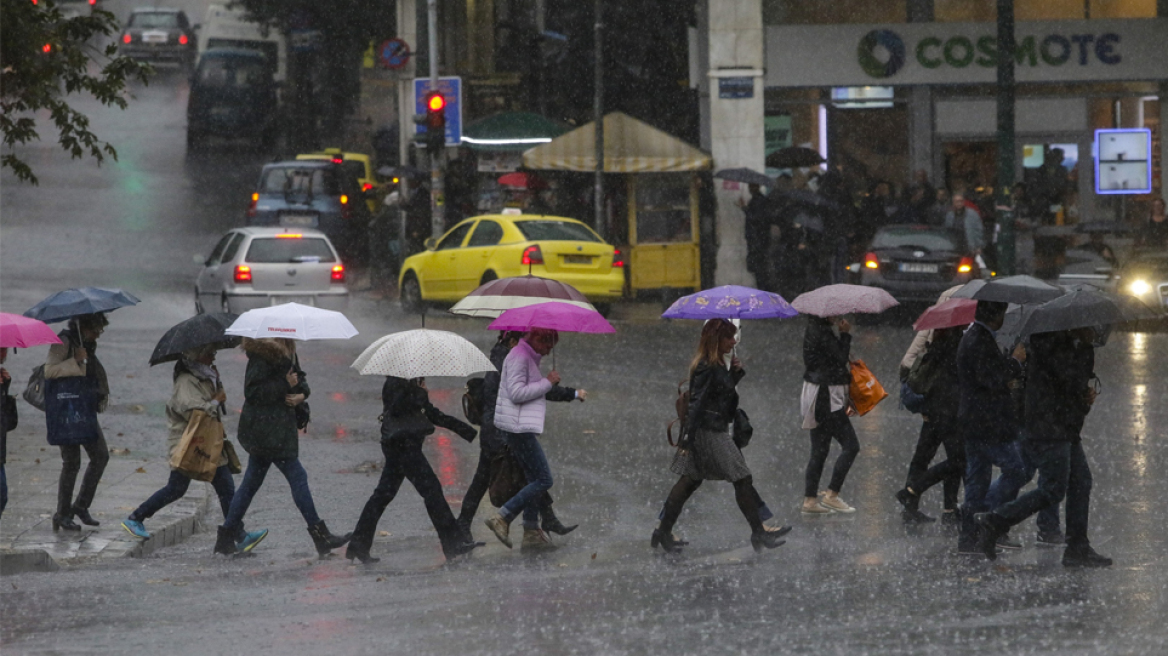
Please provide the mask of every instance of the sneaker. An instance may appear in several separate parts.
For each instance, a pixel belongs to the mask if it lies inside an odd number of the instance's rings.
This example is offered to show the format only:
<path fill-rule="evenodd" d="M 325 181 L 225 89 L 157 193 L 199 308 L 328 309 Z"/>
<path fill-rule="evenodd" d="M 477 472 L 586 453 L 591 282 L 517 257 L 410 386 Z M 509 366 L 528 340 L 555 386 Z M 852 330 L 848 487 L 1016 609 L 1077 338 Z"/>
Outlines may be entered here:
<path fill-rule="evenodd" d="M 1000 549 L 1013 550 L 1019 550 L 1023 548 L 1021 541 L 1015 538 L 1013 538 L 1008 534 L 1003 534 L 997 539 L 996 544 Z"/>
<path fill-rule="evenodd" d="M 839 497 L 838 494 L 833 494 L 829 492 L 825 492 L 819 499 L 819 503 L 823 506 L 835 512 L 842 513 L 851 513 L 855 512 L 855 508 L 850 506 Z"/>
<path fill-rule="evenodd" d="M 124 529 L 136 537 L 146 540 L 150 539 L 152 536 L 145 528 L 142 522 L 131 519 L 126 519 L 121 524 Z"/>
<path fill-rule="evenodd" d="M 253 531 L 245 533 L 241 540 L 236 543 L 237 553 L 245 553 L 249 552 L 256 546 L 268 535 L 268 529 L 262 529 L 259 531 Z"/>
<path fill-rule="evenodd" d="M 525 550 L 529 551 L 536 550 L 551 550 L 557 548 L 545 532 L 538 528 L 533 529 L 525 528 L 524 535 L 521 545 L 521 550 Z"/>
<path fill-rule="evenodd" d="M 486 525 L 503 544 L 509 549 L 514 548 L 509 537 L 509 530 L 510 524 L 497 511 L 483 521 Z"/>
<path fill-rule="evenodd" d="M 1036 541 L 1036 546 L 1043 547 L 1051 547 L 1064 546 L 1065 542 L 1065 536 L 1060 532 L 1054 531 L 1050 532 L 1042 531 L 1038 531 Z"/>
<path fill-rule="evenodd" d="M 1068 568 L 1079 567 L 1108 567 L 1113 564 L 1113 560 L 1103 556 L 1094 551 L 1089 545 L 1068 547 L 1065 551 L 1062 560 L 1063 566 Z"/>
<path fill-rule="evenodd" d="M 801 512 L 806 515 L 816 515 L 833 514 L 832 510 L 822 505 L 818 499 L 807 497 L 802 505 Z"/>

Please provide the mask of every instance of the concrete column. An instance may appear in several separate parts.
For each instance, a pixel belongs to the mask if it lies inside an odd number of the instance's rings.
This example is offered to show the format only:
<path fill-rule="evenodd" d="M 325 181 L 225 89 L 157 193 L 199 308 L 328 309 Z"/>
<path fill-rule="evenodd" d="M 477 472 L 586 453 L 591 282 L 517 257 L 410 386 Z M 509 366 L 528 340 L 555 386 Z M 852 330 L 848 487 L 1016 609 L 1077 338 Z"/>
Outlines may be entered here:
<path fill-rule="evenodd" d="M 1158 134 L 1159 132 L 1160 198 L 1168 197 L 1168 149 L 1168 80 L 1159 84 L 1158 94 L 1159 115 Z"/>
<path fill-rule="evenodd" d="M 708 49 L 710 85 L 710 139 L 715 169 L 734 167 L 748 167 L 761 172 L 764 167 L 764 105 L 762 72 L 764 63 L 764 32 L 761 0 L 708 0 Z M 718 246 L 715 277 L 716 285 L 754 285 L 753 277 L 746 269 L 746 244 L 744 234 L 744 214 L 736 201 L 747 196 L 745 191 L 726 191 L 716 184 Z M 718 78 L 724 76 L 753 77 L 753 97 L 728 99 L 718 97 Z"/>

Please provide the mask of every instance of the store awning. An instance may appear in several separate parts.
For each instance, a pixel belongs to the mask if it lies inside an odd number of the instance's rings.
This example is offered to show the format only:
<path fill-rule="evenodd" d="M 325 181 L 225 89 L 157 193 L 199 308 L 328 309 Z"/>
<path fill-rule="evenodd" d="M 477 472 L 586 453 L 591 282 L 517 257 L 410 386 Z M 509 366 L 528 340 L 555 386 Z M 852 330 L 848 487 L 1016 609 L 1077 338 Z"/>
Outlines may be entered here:
<path fill-rule="evenodd" d="M 538 145 L 547 143 L 566 132 L 569 127 L 538 114 L 526 112 L 505 112 L 486 117 L 469 124 L 463 129 L 462 144 L 474 150 L 485 151 L 523 151 Z"/>
<path fill-rule="evenodd" d="M 710 169 L 712 162 L 710 155 L 666 133 L 618 111 L 604 116 L 604 171 L 616 173 L 664 172 L 682 172 Z M 535 147 L 523 153 L 524 168 L 539 170 L 595 171 L 595 121 L 565 134 L 544 145 Z"/>

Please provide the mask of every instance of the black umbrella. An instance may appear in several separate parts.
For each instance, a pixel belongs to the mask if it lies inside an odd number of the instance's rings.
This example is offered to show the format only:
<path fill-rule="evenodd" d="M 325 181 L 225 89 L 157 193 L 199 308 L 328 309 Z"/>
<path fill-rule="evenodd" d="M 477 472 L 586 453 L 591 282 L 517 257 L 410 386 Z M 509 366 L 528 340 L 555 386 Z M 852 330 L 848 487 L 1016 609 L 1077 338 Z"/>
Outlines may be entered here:
<path fill-rule="evenodd" d="M 773 189 L 775 185 L 775 180 L 763 174 L 748 168 L 731 168 L 718 171 L 713 177 L 730 181 L 748 184 L 754 184 Z"/>
<path fill-rule="evenodd" d="M 1067 293 L 1060 297 L 1033 307 L 1021 324 L 1018 334 L 1023 337 L 1037 333 L 1052 332 L 1159 318 L 1163 316 L 1162 312 L 1153 309 L 1134 297 L 1111 294 L 1094 288 L 1084 287 Z"/>
<path fill-rule="evenodd" d="M 816 151 L 809 148 L 792 146 L 780 149 L 767 156 L 765 160 L 766 166 L 773 168 L 797 168 L 821 165 L 826 160 Z"/>
<path fill-rule="evenodd" d="M 1027 275 L 1017 275 L 985 281 L 980 279 L 969 282 L 953 294 L 952 298 L 970 298 L 979 300 L 1020 304 L 1021 305 L 1047 302 L 1063 296 L 1066 292 L 1063 288 Z"/>
<path fill-rule="evenodd" d="M 209 313 L 197 315 L 174 326 L 167 331 L 157 344 L 150 358 L 150 366 L 179 359 L 183 351 L 211 345 L 219 349 L 232 348 L 240 343 L 240 337 L 226 336 L 224 332 L 239 316 L 232 313 Z"/>
<path fill-rule="evenodd" d="M 140 302 L 138 298 L 120 289 L 108 289 L 91 287 L 65 289 L 51 295 L 25 312 L 24 316 L 48 323 L 55 323 L 83 315 L 110 311 L 119 308 L 134 305 Z"/>

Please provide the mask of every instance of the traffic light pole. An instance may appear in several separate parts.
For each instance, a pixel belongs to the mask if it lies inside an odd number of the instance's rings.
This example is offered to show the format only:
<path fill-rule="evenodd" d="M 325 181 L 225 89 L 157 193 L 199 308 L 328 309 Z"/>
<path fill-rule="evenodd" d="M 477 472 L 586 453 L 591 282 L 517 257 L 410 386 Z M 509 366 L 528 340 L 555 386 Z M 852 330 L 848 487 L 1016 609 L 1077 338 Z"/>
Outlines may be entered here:
<path fill-rule="evenodd" d="M 1015 176 L 1015 37 L 1014 0 L 997 0 L 997 159 L 998 157 L 995 194 L 996 222 L 1000 229 L 998 237 L 996 270 L 1005 275 L 1016 274 L 1015 247 L 1015 211 L 1012 192 Z M 986 235 L 986 244 L 990 243 L 993 235 Z"/>
<path fill-rule="evenodd" d="M 435 136 L 427 134 L 427 139 L 430 164 L 431 194 L 431 214 L 432 220 L 431 231 L 432 237 L 439 238 L 445 231 L 444 151 L 445 134 Z M 437 0 L 427 0 L 429 64 L 430 86 L 432 91 L 439 91 L 438 43 L 437 26 Z"/>

